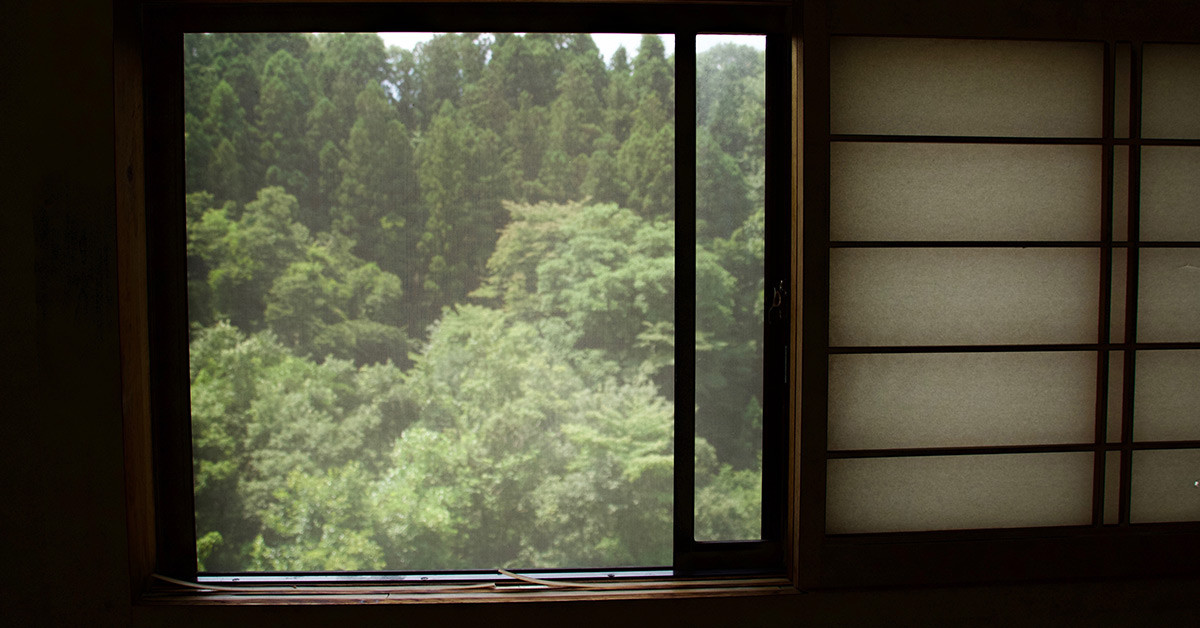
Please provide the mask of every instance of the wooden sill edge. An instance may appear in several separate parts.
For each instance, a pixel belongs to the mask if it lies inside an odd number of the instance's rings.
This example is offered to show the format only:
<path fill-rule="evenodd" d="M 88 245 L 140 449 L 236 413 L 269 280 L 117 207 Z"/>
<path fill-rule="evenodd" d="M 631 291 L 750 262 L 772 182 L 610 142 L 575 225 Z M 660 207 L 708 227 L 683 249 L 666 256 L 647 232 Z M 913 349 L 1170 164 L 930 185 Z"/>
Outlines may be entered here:
<path fill-rule="evenodd" d="M 281 592 L 279 587 L 257 587 L 269 590 L 259 593 L 253 587 L 246 587 L 246 592 L 210 591 L 186 588 L 159 582 L 149 585 L 137 600 L 137 604 L 149 606 L 191 606 L 196 605 L 247 606 L 407 604 L 478 603 L 652 599 L 678 599 L 788 595 L 802 593 L 788 579 L 780 578 L 633 581 L 594 589 L 562 588 L 525 584 L 501 584 L 498 588 L 446 591 L 448 587 L 433 585 L 426 587 L 421 585 L 364 587 L 355 587 L 349 592 L 320 592 L 318 587 L 305 587 L 294 592 Z M 328 587 L 334 589 L 347 589 L 351 587 Z"/>

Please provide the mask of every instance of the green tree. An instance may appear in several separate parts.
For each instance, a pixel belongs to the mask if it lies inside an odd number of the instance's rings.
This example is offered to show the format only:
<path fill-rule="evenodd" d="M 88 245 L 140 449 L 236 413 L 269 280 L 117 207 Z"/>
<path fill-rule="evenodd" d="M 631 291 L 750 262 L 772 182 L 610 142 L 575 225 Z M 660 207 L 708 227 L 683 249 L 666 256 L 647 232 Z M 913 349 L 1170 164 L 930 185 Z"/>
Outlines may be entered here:
<path fill-rule="evenodd" d="M 571 157 L 592 153 L 593 142 L 602 134 L 603 117 L 600 98 L 594 86 L 594 81 L 583 60 L 577 59 L 568 64 L 558 83 L 559 95 L 550 107 L 550 136 L 552 140 L 552 147 Z"/>
<path fill-rule="evenodd" d="M 697 540 L 712 541 L 754 539 L 761 538 L 762 506 L 761 462 L 755 469 L 736 470 L 729 465 L 719 463 L 714 448 L 702 439 L 697 439 L 696 471 L 695 534 Z"/>
<path fill-rule="evenodd" d="M 464 305 L 446 313 L 432 332 L 429 344 L 409 376 L 413 395 L 427 401 L 419 424 L 408 430 L 397 444 L 393 469 L 381 483 L 380 502 L 388 554 L 402 557 L 396 568 L 461 568 L 612 564 L 613 559 L 632 564 L 656 564 L 670 560 L 671 408 L 645 380 L 618 381 L 605 369 L 596 369 L 589 356 L 570 347 L 570 335 L 552 321 L 530 322 L 516 320 L 499 310 Z"/>
<path fill-rule="evenodd" d="M 439 111 L 445 101 L 458 107 L 465 87 L 478 81 L 483 73 L 489 48 L 476 32 L 460 34 L 448 33 L 438 35 L 418 45 L 415 51 L 414 77 L 417 83 L 417 107 L 428 117 Z"/>
<path fill-rule="evenodd" d="M 574 348 L 599 351 L 634 374 L 657 375 L 671 362 L 674 307 L 674 259 L 673 222 L 643 220 L 631 211 L 613 205 L 541 204 L 535 205 L 506 205 L 513 218 L 503 231 L 488 265 L 489 278 L 477 295 L 502 300 L 506 309 L 526 320 L 556 319 L 566 323 Z"/>
<path fill-rule="evenodd" d="M 185 198 L 185 207 L 188 243 L 187 248 L 188 309 L 190 322 L 194 325 L 207 326 L 214 322 L 216 314 L 213 309 L 211 291 L 208 282 L 209 273 L 211 269 L 206 254 L 219 240 L 225 236 L 229 228 L 228 217 L 236 213 L 236 204 L 232 201 L 228 201 L 218 209 L 213 195 L 209 192 L 201 191 L 188 194 Z M 204 214 L 221 209 L 221 214 L 214 214 L 213 219 L 206 226 L 203 220 Z M 218 221 L 217 216 L 223 217 Z"/>
<path fill-rule="evenodd" d="M 251 128 L 246 119 L 246 114 L 232 85 L 222 80 L 214 89 L 210 97 L 202 125 L 202 132 L 211 140 L 212 152 L 208 159 L 207 181 L 200 189 L 208 190 L 222 200 L 247 201 L 258 161 L 253 158 L 254 150 Z"/>
<path fill-rule="evenodd" d="M 564 59 L 558 53 L 561 36 L 541 33 L 531 33 L 526 35 L 506 34 L 497 34 L 492 50 L 492 58 L 489 65 L 489 71 L 497 76 L 500 84 L 504 86 L 504 96 L 514 109 L 518 107 L 518 100 L 522 92 L 530 94 L 532 104 L 545 107 L 550 105 L 557 95 L 556 86 L 563 69 Z"/>
<path fill-rule="evenodd" d="M 548 130 L 548 111 L 546 107 L 534 105 L 532 96 L 527 92 L 522 92 L 518 98 L 517 108 L 512 112 L 503 136 L 505 171 L 515 199 L 524 202 L 534 198 L 538 198 L 541 192 L 536 183 L 537 175 L 541 172 L 543 156 L 548 149 L 550 141 Z"/>
<path fill-rule="evenodd" d="M 257 105 L 260 87 L 259 78 L 260 71 L 255 68 L 253 61 L 248 53 L 250 49 L 249 44 L 241 44 L 238 52 L 222 55 L 218 62 L 222 82 L 228 83 L 232 87 L 240 105 L 248 111 L 254 111 Z M 229 35 L 241 41 L 246 41 L 244 36 L 237 34 Z"/>
<path fill-rule="evenodd" d="M 726 43 L 715 46 L 697 56 L 697 121 L 699 125 L 708 128 L 721 150 L 733 156 L 740 157 L 754 134 L 741 114 L 744 105 L 748 100 L 757 95 L 761 107 L 761 94 L 756 94 L 751 90 L 754 83 L 764 83 L 765 63 L 764 53 L 744 45 Z"/>
<path fill-rule="evenodd" d="M 698 222 L 697 235 L 702 238 L 727 237 L 747 219 L 753 207 L 745 180 L 736 160 L 723 151 L 705 127 L 699 127 L 697 131 L 696 213 Z"/>
<path fill-rule="evenodd" d="M 324 138 L 325 140 L 346 138 L 356 118 L 355 102 L 358 95 L 368 87 L 381 85 L 388 77 L 387 54 L 382 41 L 376 33 L 332 33 L 318 36 L 316 43 L 316 54 L 310 56 L 307 66 L 309 72 L 315 79 L 317 87 L 322 95 L 330 100 L 338 119 L 337 132 Z"/>
<path fill-rule="evenodd" d="M 591 81 L 592 93 L 599 97 L 604 93 L 609 81 L 608 74 L 599 50 L 590 34 L 581 33 L 565 35 L 562 47 L 566 56 L 566 63 L 568 67 L 572 64 L 580 65 Z"/>
<path fill-rule="evenodd" d="M 634 60 L 632 77 L 633 87 L 638 99 L 642 100 L 653 94 L 663 106 L 670 101 L 670 95 L 673 83 L 673 73 L 666 59 L 664 45 L 660 36 L 647 34 L 642 37 L 637 55 Z"/>
<path fill-rule="evenodd" d="M 357 119 L 346 144 L 345 156 L 339 163 L 342 179 L 337 191 L 337 202 L 332 211 L 334 229 L 356 240 L 355 253 L 362 258 L 376 262 L 387 271 L 409 277 L 416 263 L 417 226 L 422 222 L 419 207 L 419 192 L 412 148 L 407 129 L 399 121 L 382 88 L 373 84 L 361 92 L 356 100 Z"/>
<path fill-rule="evenodd" d="M 185 188 L 188 193 L 202 191 L 209 185 L 209 163 L 213 155 L 212 139 L 205 130 L 202 120 L 189 112 L 184 114 L 185 144 Z"/>
<path fill-rule="evenodd" d="M 193 249 L 209 269 L 207 281 L 212 297 L 212 304 L 216 318 L 228 320 L 242 330 L 261 330 L 263 323 L 264 299 L 273 283 L 292 263 L 301 259 L 309 240 L 308 230 L 296 221 L 297 201 L 280 187 L 260 189 L 256 200 L 246 205 L 240 219 L 232 220 L 227 207 L 206 211 L 192 230 Z"/>
<path fill-rule="evenodd" d="M 699 126 L 706 128 L 722 152 L 735 159 L 745 181 L 751 199 L 756 205 L 763 202 L 762 188 L 765 165 L 765 54 L 748 46 L 733 44 L 720 44 L 697 56 L 697 118 Z"/>
<path fill-rule="evenodd" d="M 288 474 L 286 484 L 275 492 L 273 502 L 263 516 L 264 530 L 251 545 L 249 569 L 257 571 L 359 571 L 383 569 L 386 565 L 382 549 L 373 541 L 372 521 L 375 514 L 369 497 L 371 477 L 355 461 L 345 465 L 310 474 L 296 469 Z"/>
<path fill-rule="evenodd" d="M 198 555 L 207 570 L 433 569 L 670 563 L 674 312 L 674 140 L 672 63 L 657 36 L 645 37 L 632 68 L 622 48 L 606 70 L 590 35 L 498 34 L 494 39 L 468 34 L 438 36 L 415 51 L 385 50 L 377 35 L 190 35 L 185 39 L 186 133 L 189 310 L 193 313 L 191 360 Z M 711 92 L 698 132 L 698 212 L 704 224 L 697 260 L 697 355 L 704 367 L 697 371 L 697 533 L 715 538 L 751 538 L 758 533 L 761 357 L 763 211 L 753 202 L 761 175 L 761 100 L 753 76 L 712 56 L 719 80 L 727 80 L 732 96 Z M 716 136 L 727 131 L 745 132 L 740 148 Z M 762 60 L 731 48 L 730 58 Z"/>
<path fill-rule="evenodd" d="M 547 152 L 543 157 L 537 181 L 526 188 L 534 192 L 533 197 L 538 200 L 547 200 L 555 202 L 562 202 L 578 197 L 588 173 L 588 157 L 583 154 L 571 158 L 562 150 L 555 149 Z"/>
<path fill-rule="evenodd" d="M 220 78 L 214 63 L 216 52 L 216 38 L 210 34 L 200 33 L 185 33 L 184 38 L 184 112 L 199 119 L 203 119 L 210 95 Z"/>
<path fill-rule="evenodd" d="M 740 469 L 756 469 L 758 452 L 761 448 L 761 390 L 763 379 L 762 323 L 764 319 L 764 209 L 760 206 L 726 239 L 715 239 L 698 250 L 698 260 L 704 258 L 719 261 L 721 272 L 711 276 L 732 288 L 727 299 L 705 299 L 715 304 L 720 302 L 727 313 L 702 325 L 698 316 L 698 331 L 704 334 L 697 348 L 697 431 L 717 446 L 721 461 Z"/>
<path fill-rule="evenodd" d="M 248 470 L 247 429 L 252 417 L 249 413 L 263 369 L 287 359 L 286 350 L 267 337 L 247 338 L 228 323 L 220 323 L 196 334 L 190 346 L 191 424 L 197 534 L 206 539 L 204 564 L 211 571 L 247 569 L 242 549 L 259 532 L 258 513 L 247 508 L 240 487 Z"/>
<path fill-rule="evenodd" d="M 280 49 L 267 60 L 261 78 L 261 93 L 257 108 L 259 132 L 263 139 L 258 153 L 266 165 L 265 184 L 283 187 L 299 199 L 310 200 L 309 192 L 312 160 L 305 141 L 306 117 L 312 106 L 310 94 L 311 90 L 301 64 L 286 49 Z"/>
<path fill-rule="evenodd" d="M 599 149 L 593 153 L 588 161 L 588 170 L 580 187 L 580 191 L 582 196 L 591 198 L 594 203 L 622 203 L 629 197 L 629 190 L 622 177 L 618 167 L 617 161 L 607 150 Z"/>
<path fill-rule="evenodd" d="M 361 508 L 369 492 L 363 484 L 381 473 L 397 440 L 418 414 L 397 367 L 385 364 L 356 368 L 350 361 L 332 359 L 320 364 L 290 354 L 269 331 L 247 337 L 229 324 L 221 323 L 199 332 L 191 347 L 191 381 L 198 534 L 207 540 L 206 568 L 237 571 L 256 568 L 337 569 L 368 568 L 370 542 L 360 531 L 371 525 L 372 513 Z"/>
<path fill-rule="evenodd" d="M 421 285 L 432 307 L 463 301 L 468 292 L 477 287 L 505 216 L 500 200 L 508 196 L 501 158 L 503 153 L 500 139 L 493 131 L 478 128 L 459 114 L 452 104 L 444 101 L 438 115 L 434 117 L 418 151 L 418 179 L 428 217 L 419 248 L 429 261 L 427 273 Z"/>
<path fill-rule="evenodd" d="M 418 100 L 420 92 L 419 78 L 416 66 L 416 57 L 413 51 L 394 46 L 387 49 L 387 66 L 388 72 L 385 83 L 388 90 L 395 95 L 399 118 L 406 128 L 415 130 L 421 127 L 424 113 L 420 110 Z"/>
<path fill-rule="evenodd" d="M 398 444 L 388 503 L 402 513 L 418 508 L 419 520 L 431 520 L 431 513 L 440 513 L 441 531 L 418 526 L 407 529 L 391 526 L 402 534 L 387 545 L 410 555 L 420 547 L 413 543 L 434 537 L 433 557 L 449 561 L 450 567 L 512 566 L 532 543 L 530 535 L 536 524 L 533 492 L 549 477 L 559 473 L 565 461 L 558 429 L 572 408 L 571 397 L 580 385 L 566 361 L 562 341 L 542 333 L 530 323 L 510 320 L 502 311 L 462 305 L 455 311 L 447 310 L 432 331 L 427 349 L 419 358 L 408 380 L 415 397 L 425 400 L 419 426 L 437 435 L 409 434 Z M 420 448 L 413 452 L 405 451 L 410 443 Z M 410 471 L 423 471 L 429 475 L 413 476 Z M 423 487 L 415 494 L 410 486 Z"/>
<path fill-rule="evenodd" d="M 671 562 L 671 537 L 673 514 L 673 425 L 671 404 L 655 393 L 655 387 L 646 383 L 618 384 L 614 382 L 583 391 L 577 396 L 579 411 L 561 429 L 572 454 L 562 475 L 552 475 L 534 492 L 539 532 L 530 552 L 534 564 L 599 566 L 612 565 L 665 565 Z"/>
<path fill-rule="evenodd" d="M 377 265 L 355 258 L 347 249 L 346 242 L 332 238 L 309 245 L 305 260 L 293 263 L 274 282 L 266 299 L 265 317 L 268 324 L 284 343 L 294 348 L 297 353 L 321 360 L 329 356 L 351 360 L 360 365 L 389 361 L 400 366 L 408 366 L 408 352 L 412 348 L 404 329 L 405 323 L 401 279 L 380 269 Z"/>
<path fill-rule="evenodd" d="M 301 221 L 315 231 L 328 231 L 332 222 L 331 209 L 336 201 L 337 187 L 341 184 L 342 174 L 338 167 L 344 155 L 341 148 L 346 138 L 341 135 L 341 117 L 331 100 L 321 96 L 306 115 L 305 153 L 308 157 L 308 170 L 310 174 L 308 203 L 301 203 Z"/>
<path fill-rule="evenodd" d="M 607 131 L 619 142 L 624 142 L 628 137 L 633 125 L 633 111 L 637 103 L 637 98 L 634 90 L 631 69 L 624 46 L 615 51 L 610 63 L 609 81 L 604 93 L 604 116 Z"/>
<path fill-rule="evenodd" d="M 651 93 L 642 99 L 633 115 L 634 123 L 629 139 L 623 143 L 617 154 L 617 166 L 623 180 L 630 190 L 629 196 L 624 205 L 633 209 L 644 217 L 673 217 L 675 193 L 674 158 L 674 124 L 656 93 Z"/>
<path fill-rule="evenodd" d="M 388 568 L 404 570 L 434 570 L 479 568 L 487 563 L 475 559 L 472 533 L 477 528 L 470 525 L 474 495 L 480 485 L 476 475 L 481 459 L 477 437 L 468 432 L 443 432 L 415 425 L 404 432 L 395 445 L 389 467 L 381 476 L 372 493 L 372 514 L 376 526 L 378 542 L 383 549 Z"/>

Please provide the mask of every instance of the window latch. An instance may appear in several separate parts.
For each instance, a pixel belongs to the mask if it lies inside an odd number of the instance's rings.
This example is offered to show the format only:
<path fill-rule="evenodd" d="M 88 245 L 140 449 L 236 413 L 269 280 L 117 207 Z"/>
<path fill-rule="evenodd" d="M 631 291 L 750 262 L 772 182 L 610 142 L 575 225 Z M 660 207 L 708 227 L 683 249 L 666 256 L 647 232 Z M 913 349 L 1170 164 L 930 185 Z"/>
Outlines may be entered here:
<path fill-rule="evenodd" d="M 786 308 L 784 304 L 787 295 L 787 291 L 783 280 L 779 280 L 776 285 L 772 288 L 772 295 L 771 304 L 766 313 L 766 319 L 767 323 L 775 323 L 782 322 L 785 317 Z"/>

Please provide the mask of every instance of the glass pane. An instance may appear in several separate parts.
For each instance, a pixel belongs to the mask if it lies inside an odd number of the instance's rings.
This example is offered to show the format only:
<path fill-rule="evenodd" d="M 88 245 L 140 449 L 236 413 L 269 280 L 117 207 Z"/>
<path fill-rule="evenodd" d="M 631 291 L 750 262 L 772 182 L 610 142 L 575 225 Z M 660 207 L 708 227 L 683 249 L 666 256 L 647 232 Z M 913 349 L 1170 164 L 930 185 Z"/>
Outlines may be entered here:
<path fill-rule="evenodd" d="M 864 449 L 1090 442 L 1094 431 L 1095 353 L 1013 353 L 1002 353 L 834 355 L 830 357 L 829 424 L 828 440 L 830 449 Z"/>
<path fill-rule="evenodd" d="M 698 35 L 697 40 L 697 202 L 696 457 L 695 538 L 702 541 L 759 539 L 761 535 L 761 500 L 764 284 L 765 36 Z"/>
<path fill-rule="evenodd" d="M 1190 249 L 1147 248 L 1140 251 L 1138 295 L 1138 342 L 1200 341 L 1200 318 L 1195 315 L 1200 309 L 1200 250 Z"/>
<path fill-rule="evenodd" d="M 1100 196 L 1100 147 L 1091 146 L 853 143 L 834 142 L 831 147 L 831 240 L 1099 240 L 1100 223 L 1097 209 Z"/>
<path fill-rule="evenodd" d="M 358 33 L 213 34 L 187 35 L 184 73 L 192 423 L 199 567 L 203 571 L 445 570 L 546 567 L 655 566 L 671 564 L 673 502 L 674 193 L 673 40 L 654 35 Z M 718 267 L 742 251 L 729 246 L 711 261 Z"/>
<path fill-rule="evenodd" d="M 1105 453 L 1105 477 L 1104 510 L 1103 521 L 1105 525 L 1114 525 L 1119 523 L 1120 497 L 1120 470 L 1121 452 L 1110 451 Z"/>
<path fill-rule="evenodd" d="M 1141 157 L 1140 220 L 1141 239 L 1147 241 L 1200 241 L 1200 147 L 1142 147 Z"/>
<path fill-rule="evenodd" d="M 960 529 L 1084 525 L 1091 522 L 1092 452 L 849 459 L 835 459 L 827 462 L 827 534 Z"/>
<path fill-rule="evenodd" d="M 831 250 L 830 339 L 833 346 L 1086 343 L 1095 341 L 1099 256 L 1095 250 L 1046 248 L 1014 249 L 913 248 L 859 249 L 844 248 Z"/>
<path fill-rule="evenodd" d="M 1083 43 L 944 39 L 836 37 L 831 40 L 830 61 L 831 83 L 831 129 L 832 133 L 865 134 L 1062 137 L 1099 137 L 1101 133 L 1103 44 Z"/>
<path fill-rule="evenodd" d="M 1200 99 L 1200 46 L 1192 45 L 1147 44 L 1143 47 L 1142 62 L 1142 136 L 1150 138 L 1200 139 L 1200 114 L 1195 105 Z"/>
<path fill-rule="evenodd" d="M 1200 407 L 1200 351 L 1161 351 L 1137 351 L 1134 405 L 1134 438 L 1139 441 L 1200 440 L 1200 422 L 1197 418 L 1197 411 Z"/>
<path fill-rule="evenodd" d="M 1179 450 L 1149 450 L 1133 452 L 1132 466 L 1131 523 L 1139 523 L 1187 521 L 1200 521 L 1200 449 L 1183 449 Z"/>

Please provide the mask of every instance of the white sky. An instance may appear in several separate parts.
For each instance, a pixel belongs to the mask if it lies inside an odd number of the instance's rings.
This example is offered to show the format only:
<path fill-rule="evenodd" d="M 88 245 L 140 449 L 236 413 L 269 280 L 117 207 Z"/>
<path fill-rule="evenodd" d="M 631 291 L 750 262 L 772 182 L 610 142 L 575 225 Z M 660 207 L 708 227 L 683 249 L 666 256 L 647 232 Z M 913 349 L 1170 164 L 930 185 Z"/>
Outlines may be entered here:
<path fill-rule="evenodd" d="M 608 63 L 616 49 L 623 45 L 631 62 L 636 55 L 641 39 L 641 34 L 591 34 L 606 64 Z M 759 50 L 765 50 L 765 36 L 759 35 L 697 35 L 697 52 L 702 52 L 720 43 L 736 43 L 752 46 Z M 378 33 L 387 47 L 396 46 L 411 50 L 416 44 L 430 39 L 435 33 L 401 33 Z M 659 35 L 663 39 L 667 52 L 667 56 L 671 55 L 674 48 L 674 34 Z"/>

